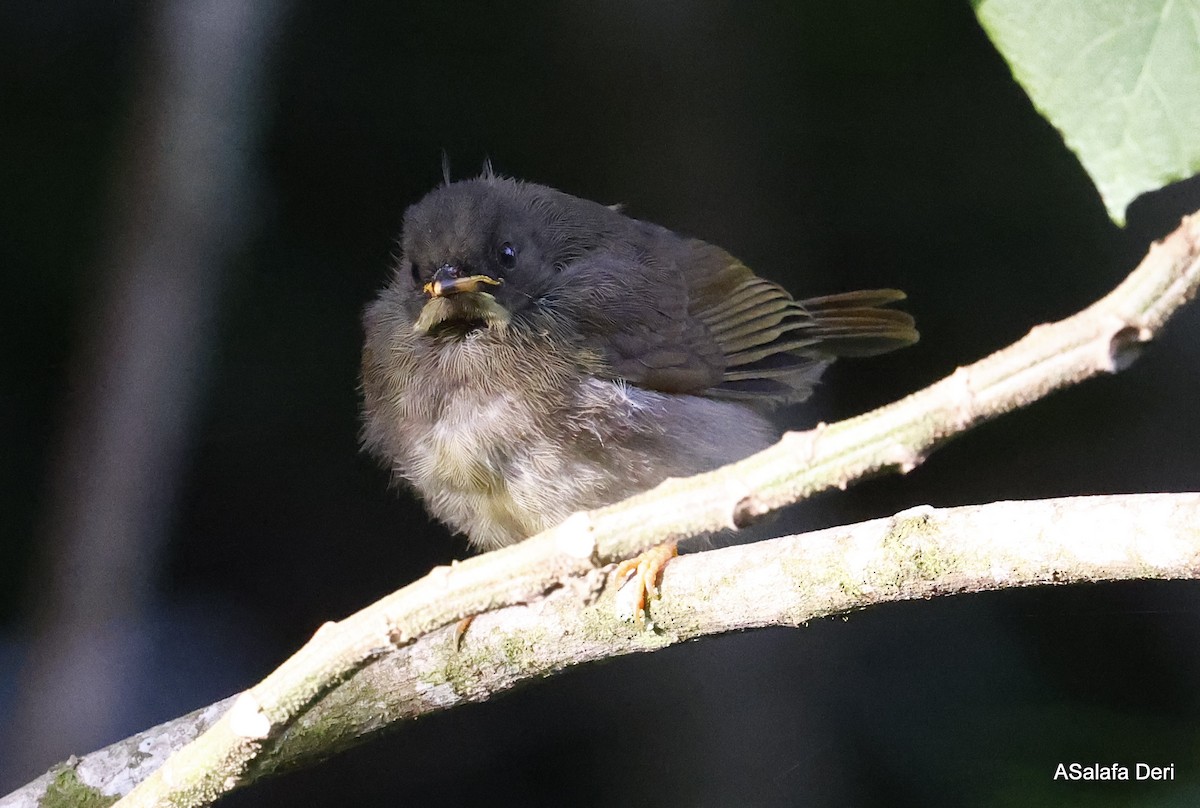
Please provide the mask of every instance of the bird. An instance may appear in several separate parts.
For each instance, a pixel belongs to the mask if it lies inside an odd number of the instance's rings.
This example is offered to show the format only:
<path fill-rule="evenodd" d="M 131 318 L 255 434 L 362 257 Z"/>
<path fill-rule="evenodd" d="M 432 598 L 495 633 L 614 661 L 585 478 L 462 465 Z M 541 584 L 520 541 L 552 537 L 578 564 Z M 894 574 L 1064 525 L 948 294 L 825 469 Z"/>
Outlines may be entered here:
<path fill-rule="evenodd" d="M 910 345 L 920 338 L 910 314 L 890 306 L 906 296 L 895 289 L 864 290 L 797 300 L 781 286 L 760 276 L 721 247 L 627 215 L 620 207 L 589 201 L 546 186 L 503 176 L 486 167 L 478 177 L 443 183 L 406 210 L 391 277 L 364 314 L 362 445 L 420 497 L 429 514 L 482 550 L 507 546 L 554 526 L 573 514 L 611 504 L 674 477 L 697 474 L 749 456 L 778 440 L 770 410 L 807 399 L 826 367 L 837 357 L 870 356 Z M 650 566 L 649 592 L 664 559 Z"/>

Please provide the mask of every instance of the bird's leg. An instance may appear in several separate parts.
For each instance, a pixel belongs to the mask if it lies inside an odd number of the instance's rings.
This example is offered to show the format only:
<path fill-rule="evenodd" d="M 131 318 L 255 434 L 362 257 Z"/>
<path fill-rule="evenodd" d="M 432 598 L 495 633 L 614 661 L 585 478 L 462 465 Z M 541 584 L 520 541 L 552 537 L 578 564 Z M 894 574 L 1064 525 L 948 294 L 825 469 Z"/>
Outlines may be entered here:
<path fill-rule="evenodd" d="M 476 615 L 470 615 L 459 620 L 454 629 L 453 642 L 454 649 L 458 650 L 461 648 L 464 636 L 467 630 L 471 625 L 475 619 Z"/>
<path fill-rule="evenodd" d="M 677 542 L 668 542 L 652 548 L 634 558 L 623 561 L 617 566 L 613 574 L 615 580 L 622 591 L 631 585 L 632 616 L 639 629 L 643 628 L 648 615 L 647 608 L 649 599 L 660 597 L 659 581 L 663 569 L 670 560 L 678 555 Z"/>

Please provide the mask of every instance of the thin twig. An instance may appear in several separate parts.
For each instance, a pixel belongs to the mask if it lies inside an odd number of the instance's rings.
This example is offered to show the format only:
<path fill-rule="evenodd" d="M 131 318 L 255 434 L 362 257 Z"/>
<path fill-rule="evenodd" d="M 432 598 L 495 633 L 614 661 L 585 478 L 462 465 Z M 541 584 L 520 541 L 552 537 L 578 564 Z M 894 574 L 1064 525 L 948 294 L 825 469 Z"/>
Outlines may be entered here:
<path fill-rule="evenodd" d="M 641 631 L 614 617 L 614 592 L 593 599 L 577 589 L 562 588 L 535 602 L 507 607 L 478 616 L 460 642 L 453 626 L 442 628 L 369 664 L 323 698 L 265 750 L 253 779 L 324 758 L 393 723 L 493 696 L 521 682 L 598 659 L 653 650 L 706 635 L 770 625 L 791 625 L 884 602 L 1030 585 L 1142 578 L 1196 578 L 1200 571 L 1200 493 L 1104 496 L 1003 503 L 946 509 L 916 508 L 888 518 L 796 536 L 682 556 L 664 571 L 661 600 L 653 603 L 653 631 Z M 0 808 L 33 807 L 52 781 L 73 775 L 79 786 L 101 794 L 122 794 L 164 761 L 166 756 L 207 728 L 230 703 L 232 698 L 132 737 L 66 765 L 0 802 Z"/>
<path fill-rule="evenodd" d="M 830 487 L 842 487 L 868 474 L 913 468 L 953 434 L 1095 375 L 1121 370 L 1178 308 L 1193 297 L 1200 282 L 1200 214 L 1194 214 L 1161 243 L 1154 245 L 1137 269 L 1108 296 L 1077 315 L 1036 329 L 1017 343 L 905 399 L 856 418 L 803 433 L 789 433 L 777 445 L 734 465 L 684 480 L 669 480 L 648 493 L 571 519 L 521 543 L 440 569 L 336 624 L 326 624 L 306 646 L 256 686 L 240 695 L 227 714 L 195 741 L 179 751 L 121 802 L 121 806 L 202 806 L 252 778 L 255 761 L 325 693 L 392 649 L 467 616 L 534 600 L 574 579 L 592 580 L 606 563 L 630 557 L 661 542 L 743 525 L 757 516 Z"/>

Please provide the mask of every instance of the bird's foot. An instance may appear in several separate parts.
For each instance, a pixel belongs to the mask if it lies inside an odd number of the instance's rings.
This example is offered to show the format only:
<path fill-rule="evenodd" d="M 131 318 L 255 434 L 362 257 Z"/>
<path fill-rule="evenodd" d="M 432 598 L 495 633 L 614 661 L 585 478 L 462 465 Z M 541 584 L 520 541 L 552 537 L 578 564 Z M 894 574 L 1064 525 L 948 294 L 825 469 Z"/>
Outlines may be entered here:
<path fill-rule="evenodd" d="M 641 630 L 644 626 L 648 616 L 647 607 L 650 599 L 657 599 L 660 595 L 658 586 L 662 571 L 668 562 L 678 555 L 677 542 L 669 542 L 652 548 L 634 558 L 622 561 L 613 572 L 614 580 L 620 588 L 617 595 L 617 610 L 620 617 L 633 620 Z"/>
<path fill-rule="evenodd" d="M 455 651 L 460 650 L 467 630 L 471 625 L 475 619 L 476 615 L 470 615 L 459 620 L 454 629 L 453 640 L 453 645 Z"/>

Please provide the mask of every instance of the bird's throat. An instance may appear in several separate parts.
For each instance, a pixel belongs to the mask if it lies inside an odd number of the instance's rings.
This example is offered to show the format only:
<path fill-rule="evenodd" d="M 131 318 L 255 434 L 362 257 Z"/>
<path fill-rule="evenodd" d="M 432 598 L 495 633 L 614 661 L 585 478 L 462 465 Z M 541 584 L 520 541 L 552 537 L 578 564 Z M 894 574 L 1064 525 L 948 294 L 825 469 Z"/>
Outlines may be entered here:
<path fill-rule="evenodd" d="M 505 329 L 511 318 L 507 309 L 498 303 L 492 295 L 482 292 L 469 292 L 440 297 L 433 297 L 425 303 L 413 327 L 416 332 L 425 334 L 444 333 L 450 334 L 459 333 L 464 335 L 480 328 Z"/>

